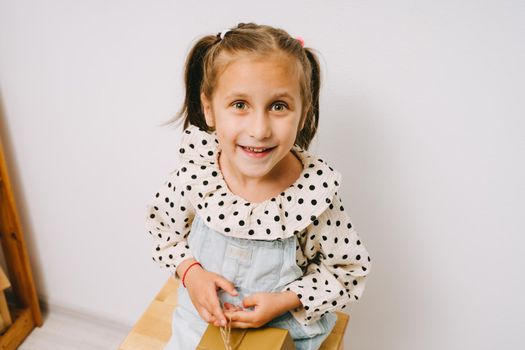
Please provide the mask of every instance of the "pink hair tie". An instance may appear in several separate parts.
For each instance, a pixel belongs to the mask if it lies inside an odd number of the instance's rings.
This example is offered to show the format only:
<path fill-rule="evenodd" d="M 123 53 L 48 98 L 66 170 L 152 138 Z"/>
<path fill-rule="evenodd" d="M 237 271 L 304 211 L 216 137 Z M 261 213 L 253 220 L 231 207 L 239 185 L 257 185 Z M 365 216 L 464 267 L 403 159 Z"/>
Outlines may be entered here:
<path fill-rule="evenodd" d="M 304 47 L 304 39 L 300 36 L 296 36 L 295 39 L 300 42 L 301 46 Z"/>

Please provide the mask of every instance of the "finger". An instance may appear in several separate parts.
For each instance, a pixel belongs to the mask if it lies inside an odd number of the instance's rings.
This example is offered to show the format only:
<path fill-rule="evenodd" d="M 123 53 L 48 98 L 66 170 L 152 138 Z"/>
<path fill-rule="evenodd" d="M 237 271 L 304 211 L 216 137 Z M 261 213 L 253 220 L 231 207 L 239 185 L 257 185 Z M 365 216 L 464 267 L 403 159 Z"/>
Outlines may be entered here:
<path fill-rule="evenodd" d="M 237 307 L 236 306 L 230 303 L 226 302 L 224 304 L 224 308 L 227 310 L 233 310 Z"/>
<path fill-rule="evenodd" d="M 224 306 L 225 311 L 232 312 L 239 311 L 243 310 L 243 308 L 239 306 L 226 302 L 225 301 Z"/>
<path fill-rule="evenodd" d="M 215 300 L 212 300 L 210 306 L 209 310 L 210 312 L 216 319 L 220 324 L 221 325 L 226 325 L 226 318 L 219 303 L 217 298 L 215 296 Z"/>
<path fill-rule="evenodd" d="M 256 295 L 252 295 L 245 297 L 243 300 L 243 306 L 246 308 L 253 307 L 251 306 L 256 306 L 257 304 L 258 299 Z"/>
<path fill-rule="evenodd" d="M 224 313 L 227 320 L 230 321 L 232 316 L 234 312 L 233 310 L 225 310 Z"/>
<path fill-rule="evenodd" d="M 209 324 L 214 324 L 216 326 L 220 326 L 220 322 L 219 321 L 214 315 L 210 315 L 208 311 L 206 310 L 205 312 L 209 315 L 208 318 L 208 320 L 206 322 Z"/>
<path fill-rule="evenodd" d="M 220 307 L 219 307 L 214 310 L 214 312 L 215 316 L 220 326 L 225 326 L 227 323 L 226 317 L 225 316 Z"/>
<path fill-rule="evenodd" d="M 218 286 L 225 291 L 234 296 L 237 296 L 238 294 L 233 283 L 223 277 L 219 276 L 219 277 L 216 281 L 217 286 Z"/>
<path fill-rule="evenodd" d="M 240 322 L 236 321 L 237 322 L 231 322 L 230 325 L 231 328 L 239 328 L 243 329 L 250 328 L 258 328 L 253 324 L 244 322 Z"/>
<path fill-rule="evenodd" d="M 237 311 L 231 314 L 231 321 L 234 322 L 247 323 L 251 324 L 255 323 L 255 319 L 257 315 L 252 311 Z"/>
<path fill-rule="evenodd" d="M 212 323 L 210 322 L 214 322 L 218 319 L 213 315 L 210 316 L 210 321 L 208 322 Z"/>
<path fill-rule="evenodd" d="M 200 315 L 203 320 L 209 323 L 215 321 L 215 317 L 211 317 L 213 316 L 203 307 L 197 308 Z"/>

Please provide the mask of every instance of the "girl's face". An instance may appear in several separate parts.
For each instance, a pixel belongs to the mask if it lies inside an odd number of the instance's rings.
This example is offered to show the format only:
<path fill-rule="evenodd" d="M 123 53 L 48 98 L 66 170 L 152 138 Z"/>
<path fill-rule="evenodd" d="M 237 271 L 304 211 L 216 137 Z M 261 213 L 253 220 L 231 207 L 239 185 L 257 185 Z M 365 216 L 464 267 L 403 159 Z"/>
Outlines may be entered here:
<path fill-rule="evenodd" d="M 228 63 L 218 77 L 211 102 L 202 94 L 201 99 L 207 124 L 215 128 L 221 151 L 220 164 L 234 174 L 237 180 L 244 181 L 249 179 L 270 180 L 277 178 L 285 170 L 291 155 L 290 150 L 293 146 L 301 121 L 302 109 L 298 70 L 298 66 L 294 59 L 282 54 L 263 56 L 251 54 L 243 54 Z"/>

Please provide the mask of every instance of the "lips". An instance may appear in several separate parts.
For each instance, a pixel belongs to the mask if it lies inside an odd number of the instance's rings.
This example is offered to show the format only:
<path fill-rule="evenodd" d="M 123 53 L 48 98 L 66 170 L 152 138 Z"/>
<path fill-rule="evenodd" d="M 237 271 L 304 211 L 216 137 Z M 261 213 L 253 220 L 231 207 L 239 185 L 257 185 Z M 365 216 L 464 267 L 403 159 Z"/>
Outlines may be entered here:
<path fill-rule="evenodd" d="M 244 152 L 250 156 L 259 158 L 263 157 L 271 152 L 275 147 L 260 147 L 244 146 L 240 146 L 243 150 Z"/>
<path fill-rule="evenodd" d="M 271 147 L 256 147 L 240 146 L 244 149 L 250 152 L 259 153 L 264 152 L 269 149 L 271 149 Z"/>

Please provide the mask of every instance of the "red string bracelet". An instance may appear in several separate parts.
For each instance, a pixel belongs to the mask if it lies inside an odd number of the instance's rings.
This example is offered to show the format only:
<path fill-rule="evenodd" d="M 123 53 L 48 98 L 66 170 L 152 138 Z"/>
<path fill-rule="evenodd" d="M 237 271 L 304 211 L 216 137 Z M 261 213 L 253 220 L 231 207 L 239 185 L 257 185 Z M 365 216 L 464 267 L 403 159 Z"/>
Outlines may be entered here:
<path fill-rule="evenodd" d="M 197 265 L 201 266 L 202 269 L 202 266 L 199 262 L 195 262 L 193 263 L 189 266 L 187 268 L 183 274 L 182 281 L 183 286 L 186 288 L 185 283 L 184 281 L 187 273 L 190 269 L 192 267 L 196 265 Z"/>

